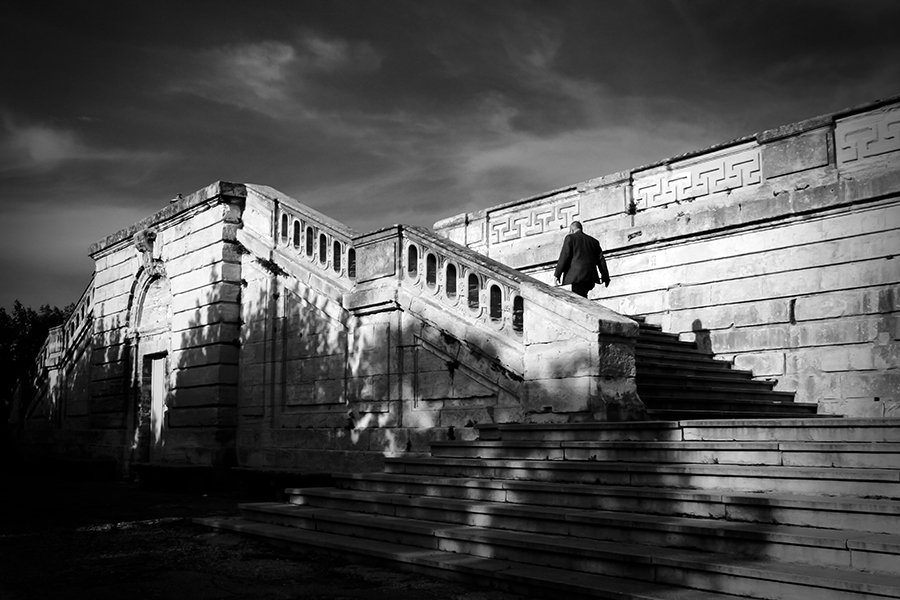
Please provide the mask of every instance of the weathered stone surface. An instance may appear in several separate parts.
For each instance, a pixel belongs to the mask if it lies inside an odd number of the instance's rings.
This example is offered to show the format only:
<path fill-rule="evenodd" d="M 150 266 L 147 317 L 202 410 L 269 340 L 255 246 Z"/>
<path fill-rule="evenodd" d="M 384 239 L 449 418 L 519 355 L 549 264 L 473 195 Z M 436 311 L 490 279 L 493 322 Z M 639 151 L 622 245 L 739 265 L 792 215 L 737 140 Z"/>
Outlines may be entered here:
<path fill-rule="evenodd" d="M 774 352 L 758 352 L 736 355 L 734 358 L 734 364 L 736 368 L 752 371 L 757 376 L 781 375 L 785 373 L 785 353 L 780 351 Z"/>
<path fill-rule="evenodd" d="M 762 167 L 764 176 L 768 179 L 828 165 L 828 155 L 829 129 L 823 128 L 767 143 L 762 146 Z"/>

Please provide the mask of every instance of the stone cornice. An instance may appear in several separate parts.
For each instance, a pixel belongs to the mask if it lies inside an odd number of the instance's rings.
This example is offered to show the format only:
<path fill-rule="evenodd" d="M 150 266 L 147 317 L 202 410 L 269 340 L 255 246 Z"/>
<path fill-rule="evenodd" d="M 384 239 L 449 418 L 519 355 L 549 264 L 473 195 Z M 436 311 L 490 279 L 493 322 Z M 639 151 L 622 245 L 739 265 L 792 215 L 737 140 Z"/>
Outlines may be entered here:
<path fill-rule="evenodd" d="M 123 241 L 130 240 L 135 233 L 171 219 L 202 204 L 224 197 L 246 197 L 246 188 L 244 184 L 219 181 L 184 197 L 152 215 L 147 217 L 136 223 L 104 238 L 91 245 L 88 254 L 93 258 L 105 250 Z"/>

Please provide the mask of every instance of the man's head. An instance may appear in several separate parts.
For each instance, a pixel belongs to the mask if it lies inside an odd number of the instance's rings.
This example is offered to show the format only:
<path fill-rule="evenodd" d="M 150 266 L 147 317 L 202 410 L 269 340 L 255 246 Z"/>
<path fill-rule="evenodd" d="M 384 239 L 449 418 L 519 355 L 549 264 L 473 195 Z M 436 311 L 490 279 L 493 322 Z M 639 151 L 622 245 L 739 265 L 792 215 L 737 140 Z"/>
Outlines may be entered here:
<path fill-rule="evenodd" d="M 583 229 L 581 222 L 576 220 L 571 223 L 569 229 L 570 233 L 574 233 L 582 231 Z"/>

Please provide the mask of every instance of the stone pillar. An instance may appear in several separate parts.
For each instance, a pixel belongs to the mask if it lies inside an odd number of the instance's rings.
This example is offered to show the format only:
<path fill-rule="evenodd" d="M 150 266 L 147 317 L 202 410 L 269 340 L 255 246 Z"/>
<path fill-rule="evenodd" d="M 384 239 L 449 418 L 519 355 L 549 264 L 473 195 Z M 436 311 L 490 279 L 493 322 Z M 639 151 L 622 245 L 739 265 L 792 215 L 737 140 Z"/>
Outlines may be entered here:
<path fill-rule="evenodd" d="M 525 302 L 523 411 L 528 422 L 546 422 L 642 420 L 645 416 L 644 407 L 637 394 L 635 379 L 634 347 L 639 328 L 635 322 L 588 300 L 532 282 L 523 282 L 520 288 Z"/>

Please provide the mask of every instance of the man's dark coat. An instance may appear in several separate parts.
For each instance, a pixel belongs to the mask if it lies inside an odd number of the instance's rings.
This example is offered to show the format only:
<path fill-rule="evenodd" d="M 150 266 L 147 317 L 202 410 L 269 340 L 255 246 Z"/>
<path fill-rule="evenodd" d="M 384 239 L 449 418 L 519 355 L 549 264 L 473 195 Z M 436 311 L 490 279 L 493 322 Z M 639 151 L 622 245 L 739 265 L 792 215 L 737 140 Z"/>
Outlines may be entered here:
<path fill-rule="evenodd" d="M 586 234 L 582 230 L 567 235 L 564 241 L 555 271 L 555 278 L 558 279 L 565 274 L 562 284 L 609 282 L 610 278 L 604 256 L 598 240 Z"/>

